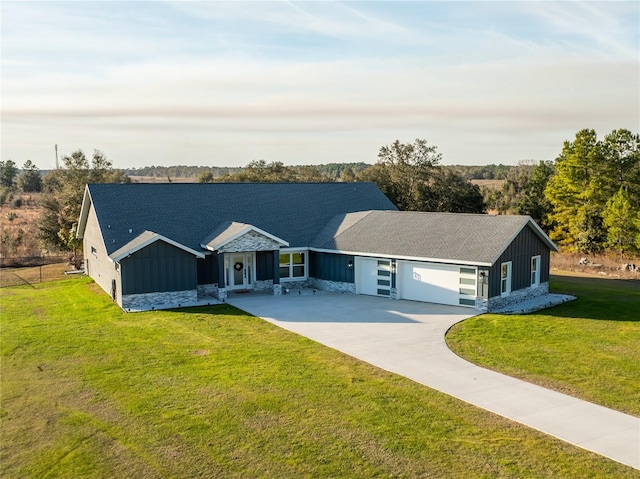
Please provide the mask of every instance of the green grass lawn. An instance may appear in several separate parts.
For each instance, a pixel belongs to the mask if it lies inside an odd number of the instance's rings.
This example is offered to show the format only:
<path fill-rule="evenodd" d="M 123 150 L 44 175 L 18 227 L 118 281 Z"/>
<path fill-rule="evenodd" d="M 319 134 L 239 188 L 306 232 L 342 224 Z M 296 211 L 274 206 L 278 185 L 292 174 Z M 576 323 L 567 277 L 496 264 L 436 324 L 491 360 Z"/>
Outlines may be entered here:
<path fill-rule="evenodd" d="M 454 352 L 474 363 L 596 403 L 640 417 L 640 292 L 640 282 L 633 281 L 567 276 L 552 276 L 550 288 L 554 292 L 575 294 L 577 300 L 536 313 L 518 316 L 488 314 L 471 318 L 454 326 L 447 335 L 447 343 Z"/>
<path fill-rule="evenodd" d="M 270 478 L 339 477 L 412 478 L 637 477 L 639 472 L 466 404 L 401 377 L 383 371 L 281 329 L 227 305 L 171 311 L 126 314 L 120 311 L 94 283 L 85 278 L 1 290 L 1 477 L 6 478 Z"/>

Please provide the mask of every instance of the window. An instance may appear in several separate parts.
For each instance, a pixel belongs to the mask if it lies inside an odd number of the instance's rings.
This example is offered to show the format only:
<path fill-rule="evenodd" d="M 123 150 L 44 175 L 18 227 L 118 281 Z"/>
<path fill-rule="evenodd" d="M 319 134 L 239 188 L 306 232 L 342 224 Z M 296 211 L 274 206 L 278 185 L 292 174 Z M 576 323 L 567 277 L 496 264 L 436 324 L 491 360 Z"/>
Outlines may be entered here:
<path fill-rule="evenodd" d="M 95 247 L 91 246 L 91 253 L 95 256 L 97 257 L 97 251 Z"/>
<path fill-rule="evenodd" d="M 501 268 L 501 296 L 506 296 L 510 294 L 511 290 L 511 273 L 512 263 L 507 261 L 506 263 L 502 263 Z"/>
<path fill-rule="evenodd" d="M 538 286 L 540 283 L 540 265 L 541 255 L 531 257 L 531 286 L 534 287 Z"/>
<path fill-rule="evenodd" d="M 377 294 L 383 296 L 390 296 L 391 282 L 391 260 L 377 260 L 376 264 L 377 268 Z"/>
<path fill-rule="evenodd" d="M 476 277 L 477 273 L 475 268 L 461 267 L 459 269 L 460 278 L 459 276 L 459 295 L 463 297 L 460 300 L 460 305 L 475 305 L 476 287 L 477 281 Z"/>
<path fill-rule="evenodd" d="M 302 252 L 282 252 L 279 259 L 280 277 L 282 279 L 291 279 L 300 278 L 302 279 L 306 277 L 306 253 Z"/>

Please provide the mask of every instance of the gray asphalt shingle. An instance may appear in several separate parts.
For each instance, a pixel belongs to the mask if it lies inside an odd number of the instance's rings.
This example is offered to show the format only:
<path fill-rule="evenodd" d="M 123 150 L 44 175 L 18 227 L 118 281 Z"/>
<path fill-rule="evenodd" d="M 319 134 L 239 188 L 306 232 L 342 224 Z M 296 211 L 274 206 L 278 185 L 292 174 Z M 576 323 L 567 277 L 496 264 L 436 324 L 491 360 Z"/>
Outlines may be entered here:
<path fill-rule="evenodd" d="M 159 234 L 197 251 L 201 250 L 201 242 L 223 223 L 234 222 L 251 224 L 288 242 L 291 247 L 308 247 L 328 222 L 338 214 L 369 210 L 397 210 L 390 200 L 372 183 L 221 183 L 195 184 L 91 184 L 89 190 L 109 255 L 128 243 L 146 230 Z"/>
<path fill-rule="evenodd" d="M 483 263 L 492 263 L 517 234 L 531 219 L 527 216 L 518 216 L 420 212 L 374 211 L 364 215 L 359 213 L 342 215 L 333 218 L 312 244 L 314 248 L 364 253 Z"/>

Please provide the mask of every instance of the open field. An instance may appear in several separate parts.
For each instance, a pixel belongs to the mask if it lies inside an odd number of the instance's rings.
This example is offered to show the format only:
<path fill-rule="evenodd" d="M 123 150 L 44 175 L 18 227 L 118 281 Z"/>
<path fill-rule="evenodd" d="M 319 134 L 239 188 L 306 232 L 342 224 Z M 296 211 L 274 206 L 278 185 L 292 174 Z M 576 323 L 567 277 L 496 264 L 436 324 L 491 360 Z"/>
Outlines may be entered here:
<path fill-rule="evenodd" d="M 35 193 L 27 195 L 20 195 L 16 194 L 16 200 L 20 202 L 20 206 L 18 207 L 11 204 L 5 204 L 0 207 L 0 254 L 4 256 L 36 256 L 41 254 L 42 248 L 38 240 L 38 232 L 37 223 L 41 210 L 39 203 L 41 194 Z"/>
<path fill-rule="evenodd" d="M 471 406 L 406 379 L 378 369 L 252 317 L 228 305 L 172 311 L 125 314 L 88 278 L 76 278 L 42 284 L 1 289 L 2 357 L 2 477 L 103 477 L 107 478 L 202 477 L 398 477 L 495 478 L 506 477 L 637 478 L 639 472 Z"/>
<path fill-rule="evenodd" d="M 178 177 L 172 178 L 152 176 L 128 175 L 132 182 L 137 183 L 170 183 L 168 182 L 177 183 L 197 183 L 197 177 L 188 178 Z"/>
<path fill-rule="evenodd" d="M 470 182 L 481 187 L 485 187 L 490 189 L 494 189 L 498 190 L 502 188 L 502 187 L 506 180 L 498 179 L 471 179 Z"/>
<path fill-rule="evenodd" d="M 65 271 L 72 268 L 65 263 L 57 263 L 31 267 L 9 268 L 0 268 L 0 287 L 16 286 L 28 284 L 32 284 L 63 279 Z"/>
<path fill-rule="evenodd" d="M 635 257 L 631 256 L 621 257 L 617 254 L 587 255 L 576 253 L 552 253 L 551 260 L 551 272 L 555 274 L 572 274 L 576 276 L 607 277 L 612 278 L 633 279 L 640 280 L 640 257 Z M 579 264 L 582 258 L 586 258 L 589 264 Z M 623 268 L 624 265 L 635 265 L 636 269 Z"/>
<path fill-rule="evenodd" d="M 608 279 L 583 276 L 571 276 L 567 275 L 551 275 L 551 291 L 576 295 L 578 300 L 536 313 L 512 316 L 491 314 L 474 317 L 454 326 L 446 337 L 449 347 L 463 358 L 485 367 L 640 417 L 640 395 L 638 391 L 640 380 L 640 282 L 632 280 Z"/>

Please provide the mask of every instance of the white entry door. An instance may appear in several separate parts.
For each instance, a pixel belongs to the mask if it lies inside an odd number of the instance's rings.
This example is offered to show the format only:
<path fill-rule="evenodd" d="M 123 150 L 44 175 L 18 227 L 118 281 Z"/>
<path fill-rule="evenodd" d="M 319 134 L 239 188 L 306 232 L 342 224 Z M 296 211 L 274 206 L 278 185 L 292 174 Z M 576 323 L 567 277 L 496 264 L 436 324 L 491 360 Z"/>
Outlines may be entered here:
<path fill-rule="evenodd" d="M 253 281 L 253 253 L 233 253 L 228 255 L 227 272 L 227 286 L 229 290 L 248 289 L 252 287 Z"/>

